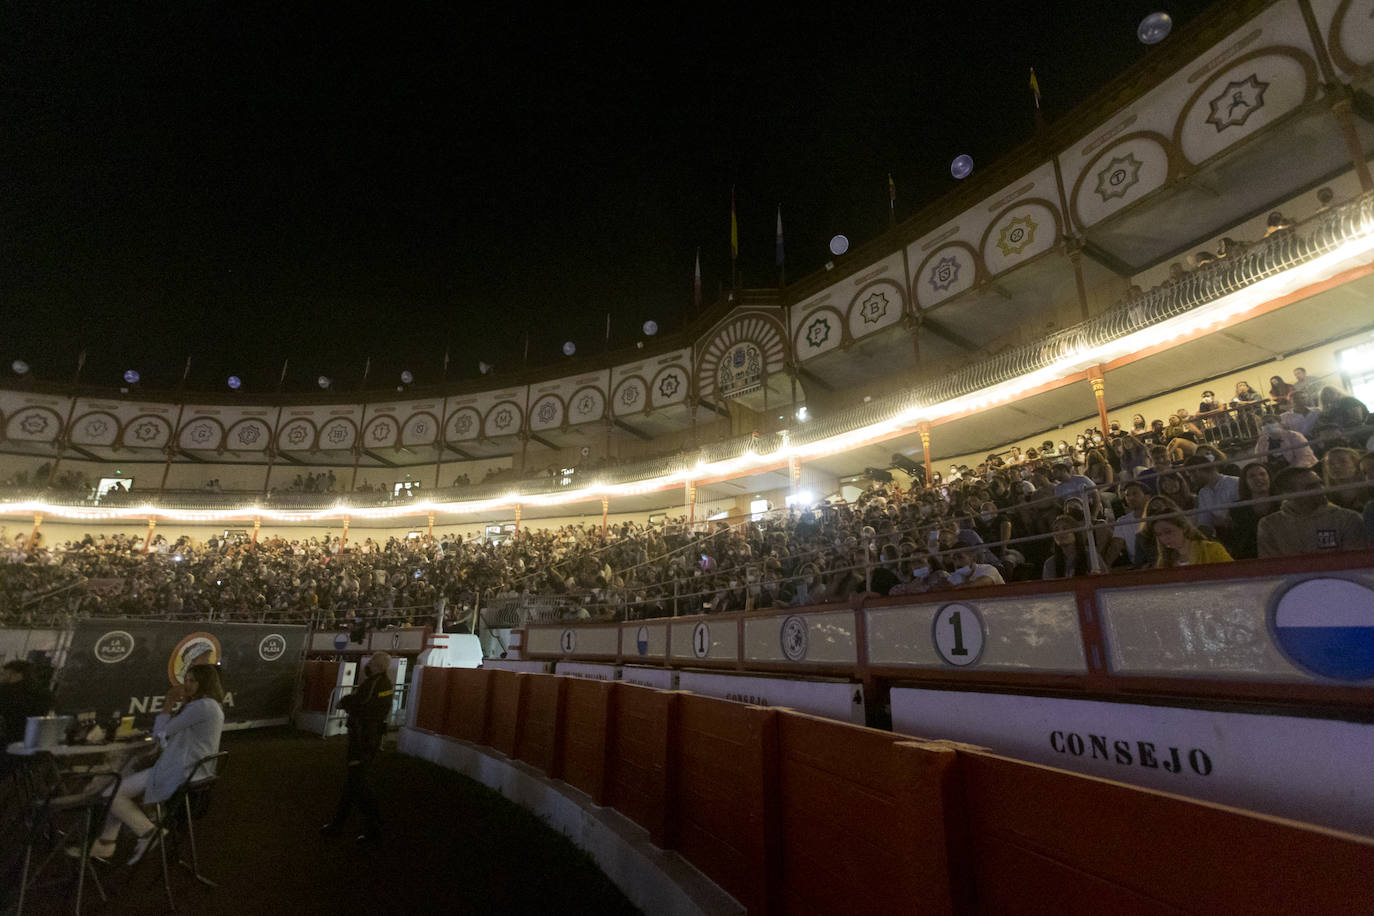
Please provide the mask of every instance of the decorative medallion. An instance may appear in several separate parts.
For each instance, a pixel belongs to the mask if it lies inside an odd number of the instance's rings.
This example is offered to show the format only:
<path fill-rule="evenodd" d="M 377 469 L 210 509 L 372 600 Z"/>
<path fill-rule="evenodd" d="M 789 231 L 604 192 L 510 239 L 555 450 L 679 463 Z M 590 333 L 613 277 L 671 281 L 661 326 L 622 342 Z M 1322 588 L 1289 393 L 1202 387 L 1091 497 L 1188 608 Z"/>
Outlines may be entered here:
<path fill-rule="evenodd" d="M 511 425 L 514 419 L 512 411 L 508 408 L 502 408 L 495 414 L 494 421 L 495 428 L 499 430 L 505 430 Z"/>
<path fill-rule="evenodd" d="M 638 386 L 633 384 L 628 384 L 622 388 L 620 396 L 621 402 L 627 406 L 631 406 L 639 400 L 640 392 Z"/>
<path fill-rule="evenodd" d="M 1125 156 L 1113 158 L 1104 168 L 1097 173 L 1097 181 L 1096 192 L 1104 202 L 1110 199 L 1124 197 L 1127 191 L 1139 182 L 1139 172 L 1143 164 L 1129 153 Z"/>
<path fill-rule="evenodd" d="M 236 437 L 242 445 L 251 445 L 257 442 L 261 435 L 261 430 L 257 425 L 249 424 L 239 428 Z"/>
<path fill-rule="evenodd" d="M 455 422 L 455 430 L 460 436 L 465 435 L 471 431 L 473 423 L 472 418 L 470 414 L 461 414 Z"/>
<path fill-rule="evenodd" d="M 580 415 L 588 415 L 594 411 L 596 404 L 595 399 L 589 394 L 580 398 L 576 406 L 577 413 Z"/>
<path fill-rule="evenodd" d="M 557 414 L 557 406 L 553 400 L 545 400 L 536 412 L 536 418 L 542 423 L 549 423 L 553 421 Z"/>
<path fill-rule="evenodd" d="M 1264 94 L 1270 84 L 1258 80 L 1257 74 L 1252 74 L 1243 81 L 1229 83 L 1219 95 L 1209 101 L 1211 112 L 1206 122 L 1214 125 L 1219 133 L 1231 126 L 1242 126 L 1252 114 L 1262 108 L 1264 103 Z"/>
<path fill-rule="evenodd" d="M 427 424 L 424 420 L 420 420 L 413 425 L 412 430 L 412 435 L 416 437 L 424 436 L 427 432 Z"/>
<path fill-rule="evenodd" d="M 1029 215 L 1018 217 L 1014 217 L 1001 228 L 997 244 L 1004 256 L 1018 254 L 1031 244 L 1034 240 L 1035 232 L 1038 226 Z"/>
<path fill-rule="evenodd" d="M 133 431 L 134 438 L 138 441 L 143 442 L 147 442 L 155 440 L 159 434 L 159 428 L 156 423 L 149 421 L 144 421 L 136 426 Z"/>
<path fill-rule="evenodd" d="M 331 443 L 338 444 L 342 443 L 348 436 L 347 428 L 343 424 L 339 424 L 330 429 L 327 437 Z"/>
<path fill-rule="evenodd" d="M 931 267 L 930 275 L 928 281 L 935 291 L 942 291 L 949 290 L 959 280 L 960 264 L 955 256 L 951 255 L 942 258 Z"/>
<path fill-rule="evenodd" d="M 780 629 L 780 644 L 783 655 L 790 661 L 799 662 L 805 659 L 809 646 L 807 625 L 804 619 L 799 615 L 794 614 L 785 619 Z"/>
<path fill-rule="evenodd" d="M 193 426 L 190 432 L 190 438 L 193 442 L 203 444 L 208 442 L 213 437 L 214 433 L 212 428 L 209 424 L 204 423 Z"/>
<path fill-rule="evenodd" d="M 826 317 L 822 316 L 816 318 L 808 327 L 805 337 L 809 345 L 813 348 L 819 348 L 827 342 L 831 332 L 831 327 Z"/>
<path fill-rule="evenodd" d="M 885 316 L 889 302 L 884 292 L 873 292 L 861 305 L 860 313 L 865 323 L 877 323 Z"/>
<path fill-rule="evenodd" d="M 658 388 L 661 397 L 665 399 L 669 399 L 675 396 L 681 385 L 681 378 L 676 374 L 667 374 L 660 380 Z"/>
<path fill-rule="evenodd" d="M 299 424 L 287 430 L 286 438 L 289 444 L 296 445 L 301 445 L 305 440 L 308 434 L 305 425 Z"/>
<path fill-rule="evenodd" d="M 372 441 L 378 443 L 384 441 L 391 432 L 388 422 L 379 422 L 373 424 L 370 430 L 369 436 Z"/>
<path fill-rule="evenodd" d="M 48 425 L 48 418 L 42 414 L 34 413 L 26 417 L 19 424 L 21 430 L 27 434 L 35 436 L 40 434 L 45 431 Z"/>
<path fill-rule="evenodd" d="M 104 434 L 109 428 L 108 422 L 101 418 L 95 418 L 85 423 L 85 431 L 87 435 L 92 438 L 97 438 Z"/>

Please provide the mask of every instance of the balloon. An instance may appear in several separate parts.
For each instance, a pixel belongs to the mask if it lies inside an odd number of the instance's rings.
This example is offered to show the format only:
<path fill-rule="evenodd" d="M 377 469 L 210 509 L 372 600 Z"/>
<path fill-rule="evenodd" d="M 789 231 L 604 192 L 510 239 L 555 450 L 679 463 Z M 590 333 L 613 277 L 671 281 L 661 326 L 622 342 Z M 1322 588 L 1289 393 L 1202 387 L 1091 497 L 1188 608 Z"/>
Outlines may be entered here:
<path fill-rule="evenodd" d="M 1140 42 L 1149 45 L 1153 45 L 1162 41 L 1170 34 L 1172 26 L 1172 20 L 1168 13 L 1162 12 L 1154 12 L 1145 17 L 1140 23 L 1137 30 L 1137 36 Z"/>
<path fill-rule="evenodd" d="M 227 384 L 230 389 L 237 390 L 241 387 L 241 379 L 237 376 L 230 376 L 227 380 Z"/>
<path fill-rule="evenodd" d="M 22 360 L 17 359 L 12 362 L 11 368 L 15 374 L 24 375 L 28 373 L 30 368 L 26 362 Z"/>
<path fill-rule="evenodd" d="M 320 388 L 325 389 L 329 388 L 331 384 L 329 377 L 321 375 L 317 378 L 317 383 Z"/>
<path fill-rule="evenodd" d="M 130 369 L 123 372 L 123 378 L 126 383 L 132 385 L 138 383 L 141 376 L 136 370 Z"/>
<path fill-rule="evenodd" d="M 844 235 L 840 234 L 835 236 L 830 240 L 829 247 L 830 252 L 836 256 L 842 255 L 848 250 L 849 244 L 849 240 Z"/>
<path fill-rule="evenodd" d="M 953 177 L 961 180 L 965 178 L 972 172 L 974 164 L 972 157 L 967 154 L 961 154 L 955 158 L 951 164 L 950 170 Z"/>
<path fill-rule="evenodd" d="M 574 355 L 576 351 L 576 346 L 574 342 L 570 341 L 566 341 L 562 347 L 563 354 L 570 357 Z"/>
<path fill-rule="evenodd" d="M 408 384 L 412 383 L 414 378 L 412 372 L 408 370 L 401 371 L 400 377 L 403 384 Z"/>
<path fill-rule="evenodd" d="M 643 333 L 647 336 L 652 336 L 656 335 L 659 329 L 657 323 L 652 320 L 647 320 L 643 326 Z"/>

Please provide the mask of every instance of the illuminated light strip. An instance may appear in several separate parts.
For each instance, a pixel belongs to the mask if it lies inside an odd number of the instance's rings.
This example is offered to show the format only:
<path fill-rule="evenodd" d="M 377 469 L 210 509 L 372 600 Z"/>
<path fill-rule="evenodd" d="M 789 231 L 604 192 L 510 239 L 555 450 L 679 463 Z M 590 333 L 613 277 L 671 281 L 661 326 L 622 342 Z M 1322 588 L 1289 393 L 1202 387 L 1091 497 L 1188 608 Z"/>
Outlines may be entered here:
<path fill-rule="evenodd" d="M 258 519 L 282 522 L 313 522 L 340 518 L 384 520 L 428 514 L 480 514 L 514 506 L 553 507 L 608 498 L 643 495 L 704 478 L 729 478 L 781 464 L 794 457 L 802 460 L 833 455 L 910 431 L 918 422 L 934 422 L 1016 399 L 1022 393 L 1066 380 L 1090 368 L 1172 340 L 1190 337 L 1214 325 L 1228 323 L 1261 305 L 1314 284 L 1354 266 L 1363 266 L 1374 251 L 1374 233 L 1365 233 L 1330 252 L 1162 322 L 1079 352 L 1016 378 L 938 403 L 905 409 L 884 420 L 813 442 L 793 446 L 785 436 L 783 446 L 764 455 L 750 451 L 736 457 L 708 463 L 699 460 L 694 466 L 654 478 L 622 484 L 597 483 L 579 489 L 524 496 L 515 490 L 503 497 L 481 500 L 442 502 L 423 500 L 391 507 L 352 507 L 339 503 L 319 510 L 281 510 L 252 505 L 230 510 L 185 510 L 139 506 L 99 508 L 69 507 L 33 500 L 0 504 L 0 514 L 41 513 L 63 519 L 105 521 L 154 518 L 192 523 Z"/>

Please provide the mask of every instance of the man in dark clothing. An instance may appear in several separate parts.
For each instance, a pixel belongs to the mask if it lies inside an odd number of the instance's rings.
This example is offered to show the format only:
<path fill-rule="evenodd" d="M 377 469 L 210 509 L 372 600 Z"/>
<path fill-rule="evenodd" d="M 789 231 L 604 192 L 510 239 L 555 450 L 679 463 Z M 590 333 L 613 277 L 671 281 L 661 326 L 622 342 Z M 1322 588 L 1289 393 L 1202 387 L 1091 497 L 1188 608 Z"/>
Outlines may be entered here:
<path fill-rule="evenodd" d="M 381 817 L 372 780 L 372 769 L 380 747 L 388 716 L 392 708 L 394 689 L 387 673 L 391 658 L 388 653 L 378 652 L 371 657 L 365 668 L 366 677 L 352 692 L 340 700 L 339 707 L 348 713 L 347 780 L 332 820 L 320 829 L 325 836 L 341 834 L 354 804 L 361 810 L 364 821 L 363 833 L 356 838 L 360 845 L 379 844 L 381 837 Z"/>

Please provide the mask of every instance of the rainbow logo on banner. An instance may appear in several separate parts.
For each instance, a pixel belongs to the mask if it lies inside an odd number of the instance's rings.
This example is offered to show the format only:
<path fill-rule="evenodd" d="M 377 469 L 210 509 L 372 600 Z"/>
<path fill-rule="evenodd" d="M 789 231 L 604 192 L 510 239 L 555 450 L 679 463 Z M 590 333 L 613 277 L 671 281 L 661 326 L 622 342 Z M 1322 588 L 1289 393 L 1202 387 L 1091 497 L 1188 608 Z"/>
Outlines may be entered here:
<path fill-rule="evenodd" d="M 1334 578 L 1313 578 L 1297 583 L 1279 596 L 1271 610 L 1271 623 L 1274 640 L 1290 661 L 1304 670 L 1325 678 L 1348 681 L 1361 681 L 1374 678 L 1374 589 L 1356 581 Z"/>

